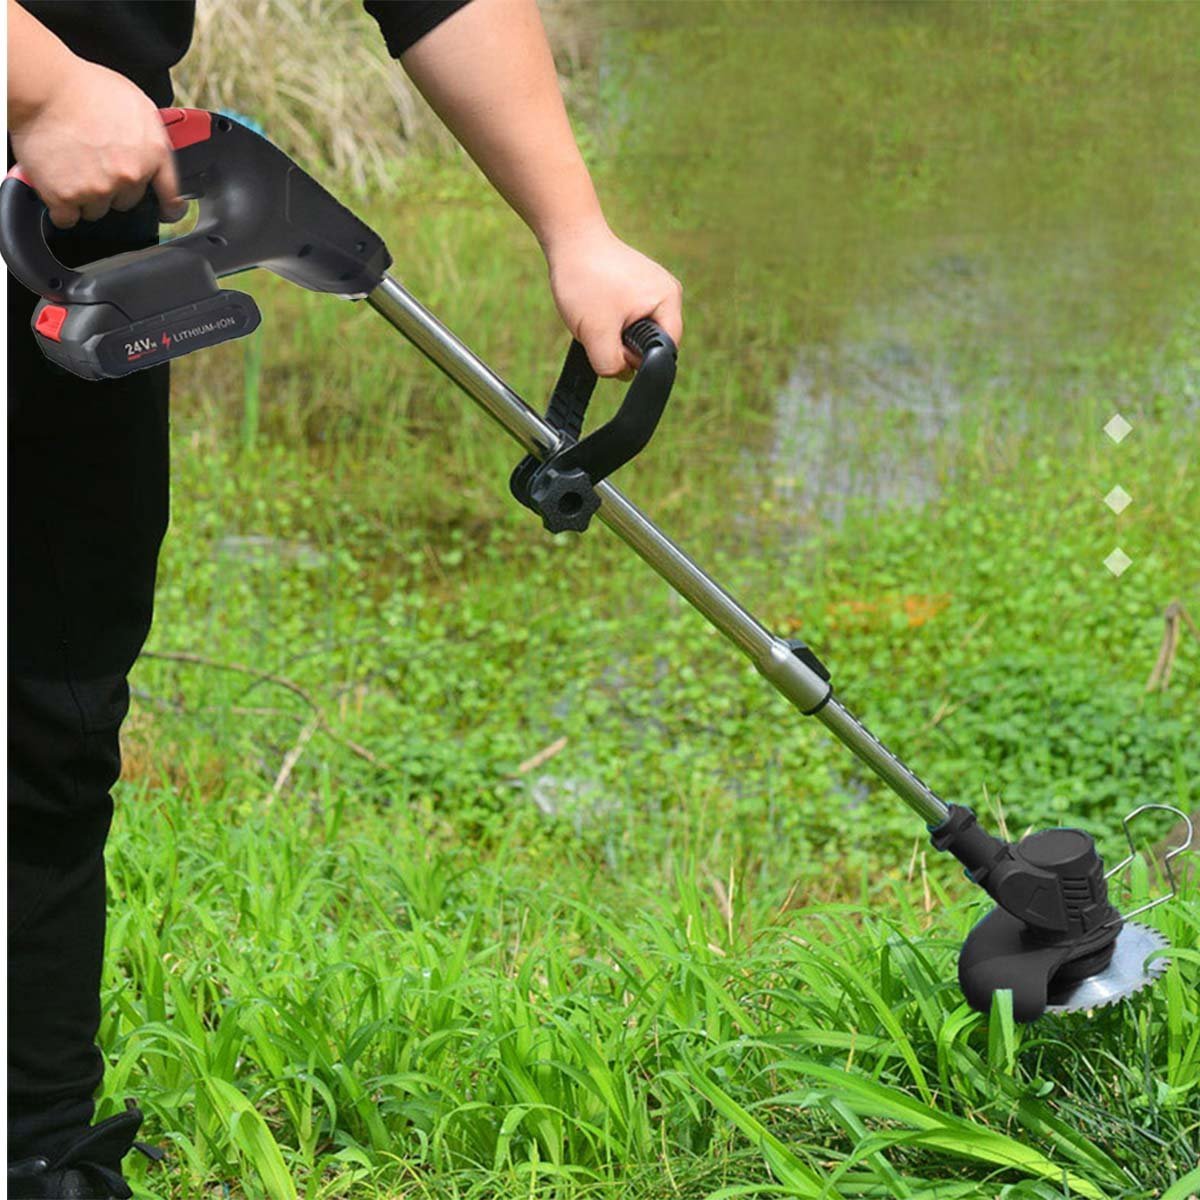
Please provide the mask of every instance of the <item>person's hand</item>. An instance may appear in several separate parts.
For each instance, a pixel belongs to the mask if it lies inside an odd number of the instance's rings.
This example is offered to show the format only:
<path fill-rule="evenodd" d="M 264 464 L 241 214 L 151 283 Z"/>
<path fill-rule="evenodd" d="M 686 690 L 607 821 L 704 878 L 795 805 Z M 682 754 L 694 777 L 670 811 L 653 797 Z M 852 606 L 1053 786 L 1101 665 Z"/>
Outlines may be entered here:
<path fill-rule="evenodd" d="M 657 322 L 679 345 L 682 335 L 682 285 L 665 269 L 620 240 L 607 227 L 561 241 L 547 249 L 551 289 L 559 313 L 574 337 L 582 343 L 598 376 L 627 378 L 639 361 L 635 353 L 626 349 L 621 340 L 622 330 L 636 320 L 647 317 Z"/>
<path fill-rule="evenodd" d="M 39 101 L 25 109 L 10 131 L 14 155 L 28 180 L 46 204 L 53 225 L 66 229 L 81 220 L 99 220 L 110 208 L 125 212 L 134 208 L 144 195 L 148 183 L 153 186 L 165 220 L 178 220 L 187 208 L 178 196 L 178 182 L 171 144 L 153 101 L 129 80 L 116 72 L 72 55 L 66 73 L 58 74 Z"/>

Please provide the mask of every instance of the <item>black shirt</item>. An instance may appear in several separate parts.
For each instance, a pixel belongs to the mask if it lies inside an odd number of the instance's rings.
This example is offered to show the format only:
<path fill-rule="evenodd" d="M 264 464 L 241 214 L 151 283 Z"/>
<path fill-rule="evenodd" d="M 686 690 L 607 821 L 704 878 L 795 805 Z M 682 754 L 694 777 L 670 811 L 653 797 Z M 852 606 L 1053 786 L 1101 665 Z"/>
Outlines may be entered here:
<path fill-rule="evenodd" d="M 20 4 L 79 56 L 119 72 L 132 80 L 161 107 L 172 103 L 173 93 L 168 71 L 183 57 L 191 41 L 195 7 L 194 0 L 18 0 Z M 469 0 L 364 0 L 364 7 L 378 23 L 390 53 L 397 57 Z"/>

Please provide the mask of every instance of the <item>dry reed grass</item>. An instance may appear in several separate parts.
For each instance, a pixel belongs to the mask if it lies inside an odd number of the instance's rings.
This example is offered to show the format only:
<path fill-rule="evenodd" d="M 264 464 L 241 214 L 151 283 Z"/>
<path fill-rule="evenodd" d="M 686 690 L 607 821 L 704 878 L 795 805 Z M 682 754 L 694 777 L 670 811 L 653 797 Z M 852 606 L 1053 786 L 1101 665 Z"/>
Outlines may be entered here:
<path fill-rule="evenodd" d="M 427 149 L 449 146 L 450 139 L 401 68 L 389 56 L 376 24 L 357 0 L 199 0 L 193 45 L 175 73 L 178 103 L 242 113 L 260 122 L 275 142 L 308 168 L 356 192 L 390 181 L 396 160 L 415 146 Z M 578 79 L 593 62 L 598 38 L 594 10 L 583 0 L 543 0 L 540 5 L 569 101 L 578 90 Z"/>

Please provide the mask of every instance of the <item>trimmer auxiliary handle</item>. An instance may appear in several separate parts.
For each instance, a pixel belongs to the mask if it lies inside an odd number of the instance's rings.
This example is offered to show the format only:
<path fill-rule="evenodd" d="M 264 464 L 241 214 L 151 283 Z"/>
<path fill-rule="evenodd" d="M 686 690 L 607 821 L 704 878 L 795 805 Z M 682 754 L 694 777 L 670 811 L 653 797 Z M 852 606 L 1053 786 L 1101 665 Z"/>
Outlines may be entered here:
<path fill-rule="evenodd" d="M 544 418 L 558 436 L 557 447 L 543 446 L 541 459 L 530 454 L 517 465 L 510 479 L 510 490 L 517 500 L 542 516 L 544 526 L 549 532 L 585 531 L 601 503 L 594 486 L 638 454 L 648 444 L 662 416 L 675 377 L 677 348 L 668 334 L 648 318 L 633 322 L 621 335 L 626 346 L 641 356 L 636 374 L 615 417 L 580 441 L 585 413 L 598 379 L 580 342 L 573 340 Z"/>
<path fill-rule="evenodd" d="M 181 195 L 200 201 L 194 231 L 156 246 L 72 268 L 61 263 L 46 243 L 46 207 L 18 164 L 0 186 L 0 251 L 17 280 L 42 297 L 31 322 L 39 345 L 49 360 L 87 379 L 115 378 L 254 331 L 261 319 L 250 295 L 217 287 L 216 279 L 260 265 L 307 289 L 360 297 L 376 287 L 392 260 L 382 240 L 272 143 L 228 116 L 201 109 L 162 109 L 160 113 L 175 150 Z"/>

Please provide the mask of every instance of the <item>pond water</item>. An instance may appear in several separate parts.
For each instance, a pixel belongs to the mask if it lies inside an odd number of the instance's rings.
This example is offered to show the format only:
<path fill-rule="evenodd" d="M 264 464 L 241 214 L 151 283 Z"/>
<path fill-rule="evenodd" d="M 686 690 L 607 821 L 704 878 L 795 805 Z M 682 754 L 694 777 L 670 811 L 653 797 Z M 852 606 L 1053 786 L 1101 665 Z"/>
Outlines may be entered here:
<path fill-rule="evenodd" d="M 799 521 L 840 521 L 850 503 L 876 508 L 922 502 L 939 493 L 965 439 L 1010 440 L 1033 430 L 1057 451 L 1098 435 L 1095 414 L 1109 404 L 1143 413 L 1147 401 L 1196 417 L 1200 225 L 1200 5 L 699 3 L 603 4 L 594 8 L 603 112 L 598 159 L 613 154 L 622 165 L 620 191 L 639 197 L 626 219 L 685 280 L 691 309 L 726 307 L 730 329 L 743 331 L 752 363 L 774 382 L 749 400 L 766 429 L 766 452 L 758 433 L 747 437 L 745 465 Z M 739 327 L 741 299 L 753 293 L 773 306 L 770 329 Z"/>
<path fill-rule="evenodd" d="M 800 347 L 786 382 L 776 397 L 769 460 L 773 496 L 790 512 L 819 515 L 824 522 L 841 523 L 852 500 L 878 511 L 894 504 L 917 505 L 938 495 L 947 472 L 953 471 L 953 455 L 965 401 L 961 365 L 955 358 L 956 342 L 930 336 L 913 321 L 913 308 L 954 303 L 951 294 L 931 289 L 893 306 L 867 309 L 855 315 L 854 327 L 835 341 Z M 951 274 L 971 275 L 969 263 L 958 256 L 942 267 Z M 747 470 L 758 470 L 757 456 L 748 454 Z"/>

